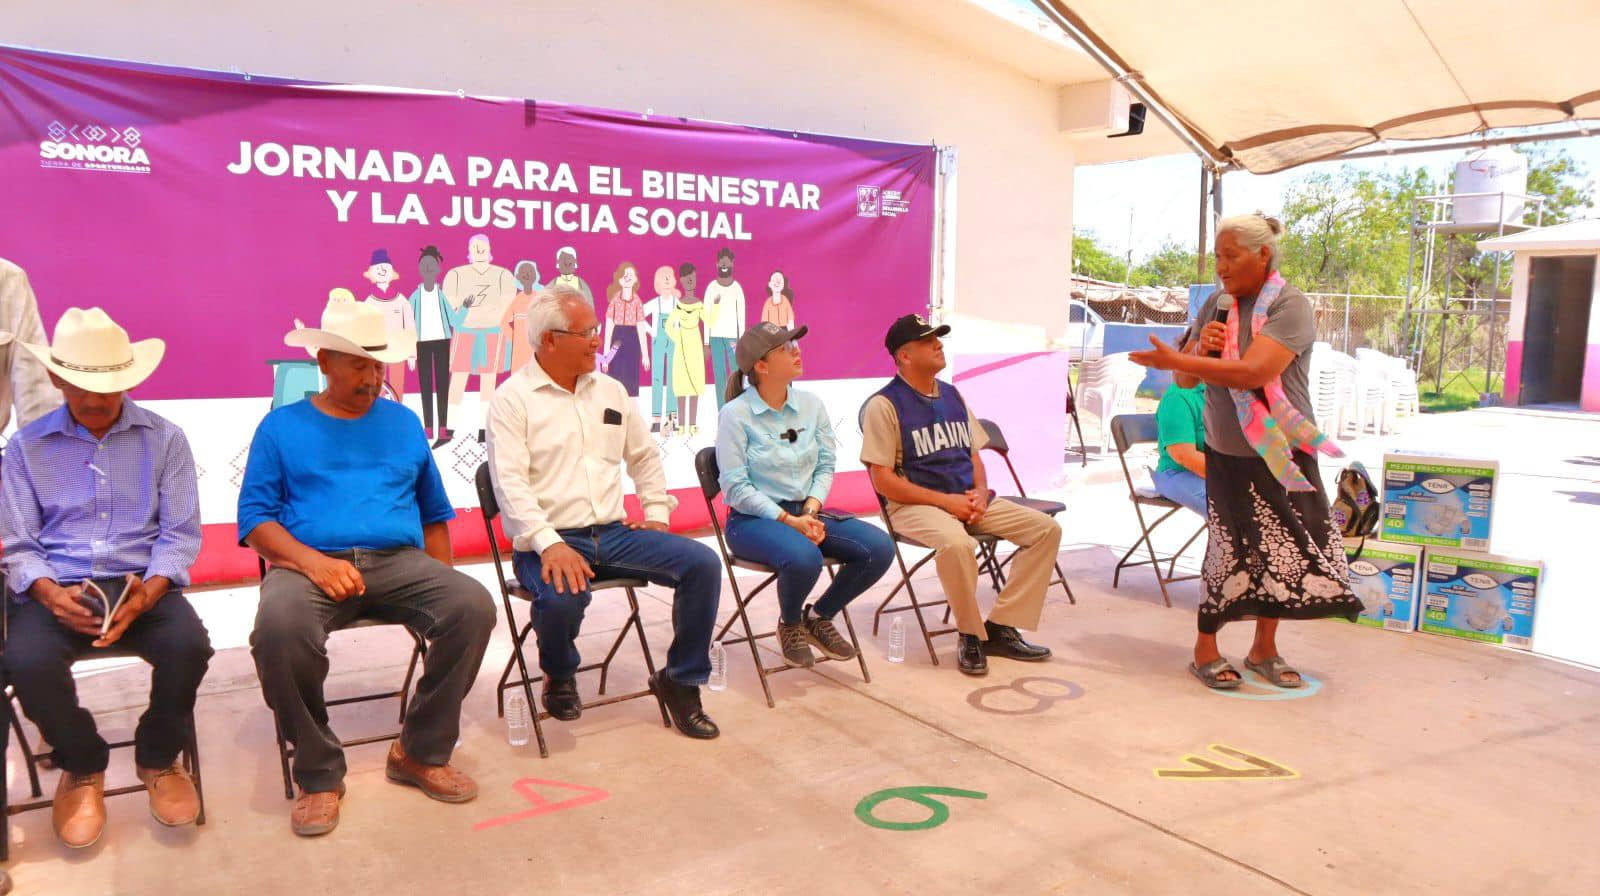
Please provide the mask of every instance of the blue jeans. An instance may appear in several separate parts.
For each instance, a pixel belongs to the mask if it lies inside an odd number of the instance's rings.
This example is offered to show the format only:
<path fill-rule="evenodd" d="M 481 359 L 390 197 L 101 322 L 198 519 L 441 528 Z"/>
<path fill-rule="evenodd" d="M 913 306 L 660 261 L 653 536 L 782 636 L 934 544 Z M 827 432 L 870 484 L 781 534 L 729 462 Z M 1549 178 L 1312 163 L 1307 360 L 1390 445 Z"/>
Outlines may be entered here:
<path fill-rule="evenodd" d="M 672 615 L 674 634 L 664 670 L 670 680 L 682 685 L 703 685 L 711 674 L 709 653 L 721 589 L 721 563 L 714 550 L 681 536 L 645 529 L 633 530 L 620 522 L 560 531 L 561 538 L 587 561 L 599 579 L 639 578 L 675 589 Z M 514 552 L 513 565 L 519 583 L 534 594 L 534 629 L 538 639 L 540 668 L 551 678 L 572 678 L 582 661 L 575 643 L 592 592 L 559 592 L 541 579 L 542 560 L 537 552 Z"/>
<path fill-rule="evenodd" d="M 732 372 L 738 369 L 735 354 L 737 338 L 713 337 L 709 341 L 715 385 L 714 389 L 717 406 L 720 410 L 724 403 L 724 396 L 727 382 Z"/>
<path fill-rule="evenodd" d="M 1203 478 L 1185 469 L 1156 471 L 1152 477 L 1157 493 L 1195 512 L 1203 517 L 1207 516 L 1206 482 Z"/>
<path fill-rule="evenodd" d="M 730 551 L 741 558 L 776 568 L 780 617 L 786 625 L 801 622 L 804 605 L 820 575 L 824 556 L 844 563 L 814 607 L 815 614 L 828 620 L 882 577 L 894 559 L 895 547 L 886 532 L 855 518 L 841 521 L 823 520 L 827 535 L 819 547 L 787 524 L 731 511 L 725 532 Z M 802 502 L 785 502 L 780 504 L 787 512 L 798 513 Z"/>

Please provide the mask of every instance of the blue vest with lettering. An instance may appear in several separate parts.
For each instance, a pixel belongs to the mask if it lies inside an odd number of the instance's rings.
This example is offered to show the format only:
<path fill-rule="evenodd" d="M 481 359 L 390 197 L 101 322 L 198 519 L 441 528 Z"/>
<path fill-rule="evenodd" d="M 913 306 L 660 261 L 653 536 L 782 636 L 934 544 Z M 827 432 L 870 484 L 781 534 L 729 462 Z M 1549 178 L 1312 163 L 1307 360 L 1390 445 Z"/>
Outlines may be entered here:
<path fill-rule="evenodd" d="M 895 406 L 901 433 L 902 474 L 913 483 L 942 493 L 953 494 L 964 492 L 974 487 L 971 438 L 967 408 L 958 391 L 948 383 L 937 381 L 938 398 L 924 396 L 897 376 L 877 394 L 885 396 Z"/>

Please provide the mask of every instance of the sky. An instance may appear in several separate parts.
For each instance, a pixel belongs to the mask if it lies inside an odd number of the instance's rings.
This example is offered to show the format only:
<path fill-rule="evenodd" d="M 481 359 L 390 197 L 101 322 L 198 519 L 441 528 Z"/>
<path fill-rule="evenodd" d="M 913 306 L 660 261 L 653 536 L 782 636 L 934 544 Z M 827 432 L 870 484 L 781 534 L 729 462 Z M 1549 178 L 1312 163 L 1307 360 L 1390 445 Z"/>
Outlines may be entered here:
<path fill-rule="evenodd" d="M 1102 247 L 1118 255 L 1125 254 L 1129 245 L 1131 211 L 1133 260 L 1135 264 L 1170 239 L 1191 246 L 1197 237 L 1199 190 L 1199 162 L 1192 154 L 1080 167 L 1075 170 L 1074 231 L 1092 233 Z M 1400 167 L 1425 167 L 1439 180 L 1451 173 L 1456 162 L 1466 155 L 1467 150 L 1451 150 L 1380 159 L 1316 163 L 1273 175 L 1256 175 L 1234 171 L 1223 176 L 1223 215 L 1261 211 L 1275 215 L 1282 210 L 1284 194 L 1291 183 L 1315 171 L 1336 169 L 1341 163 L 1372 170 Z M 1600 134 L 1592 137 L 1554 142 L 1547 145 L 1567 150 L 1585 169 L 1596 194 L 1600 194 Z"/>

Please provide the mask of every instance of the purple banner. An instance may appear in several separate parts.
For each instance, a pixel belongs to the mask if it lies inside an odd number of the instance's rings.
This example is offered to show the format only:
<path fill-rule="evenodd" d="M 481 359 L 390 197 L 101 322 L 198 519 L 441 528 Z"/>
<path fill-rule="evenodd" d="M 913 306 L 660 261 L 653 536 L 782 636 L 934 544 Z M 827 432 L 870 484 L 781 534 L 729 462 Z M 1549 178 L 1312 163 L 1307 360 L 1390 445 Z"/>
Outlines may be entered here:
<path fill-rule="evenodd" d="M 648 329 L 671 316 L 688 359 L 704 368 L 684 381 L 709 393 L 716 382 L 710 339 L 768 318 L 808 325 L 807 377 L 828 380 L 890 373 L 880 337 L 892 318 L 926 307 L 931 266 L 935 155 L 932 148 L 808 135 L 539 102 L 349 88 L 107 62 L 0 47 L 0 181 L 6 201 L 0 220 L 0 253 L 28 269 L 49 327 L 68 305 L 102 305 L 137 338 L 160 335 L 170 342 L 166 362 L 138 394 L 145 399 L 260 397 L 274 389 L 267 361 L 296 357 L 281 341 L 297 317 L 315 325 L 332 287 L 385 304 L 398 326 L 420 328 L 425 339 L 447 324 L 456 331 L 449 367 L 460 378 L 502 374 L 527 358 L 516 338 L 518 294 L 559 277 L 558 253 L 612 327 L 608 372 L 647 394 L 652 387 Z M 417 371 L 406 372 L 406 392 L 418 389 Z M 430 279 L 440 292 L 418 291 Z"/>

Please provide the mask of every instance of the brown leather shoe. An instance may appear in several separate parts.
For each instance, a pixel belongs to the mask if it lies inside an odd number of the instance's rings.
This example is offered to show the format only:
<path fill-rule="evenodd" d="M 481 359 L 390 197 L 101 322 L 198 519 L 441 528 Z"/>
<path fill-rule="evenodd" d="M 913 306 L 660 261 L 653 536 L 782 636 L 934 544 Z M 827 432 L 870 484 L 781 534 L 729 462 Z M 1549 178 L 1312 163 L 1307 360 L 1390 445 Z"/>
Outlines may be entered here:
<path fill-rule="evenodd" d="M 136 768 L 137 777 L 147 786 L 151 814 L 160 823 L 167 826 L 180 826 L 194 823 L 199 815 L 199 797 L 190 775 L 179 764 L 175 763 L 169 767 L 162 769 Z"/>
<path fill-rule="evenodd" d="M 337 827 L 339 816 L 339 803 L 346 790 L 342 781 L 335 791 L 302 792 L 295 804 L 291 814 L 291 827 L 295 834 L 304 837 L 312 837 L 329 833 Z"/>
<path fill-rule="evenodd" d="M 449 765 L 424 765 L 407 756 L 397 739 L 389 750 L 386 765 L 386 777 L 391 781 L 418 787 L 429 797 L 443 802 L 456 803 L 469 801 L 477 797 L 477 785 L 469 776 Z"/>
<path fill-rule="evenodd" d="M 106 818 L 104 799 L 104 772 L 78 776 L 63 770 L 53 802 L 53 826 L 59 840 L 69 848 L 80 849 L 90 847 L 98 841 L 104 829 Z"/>

